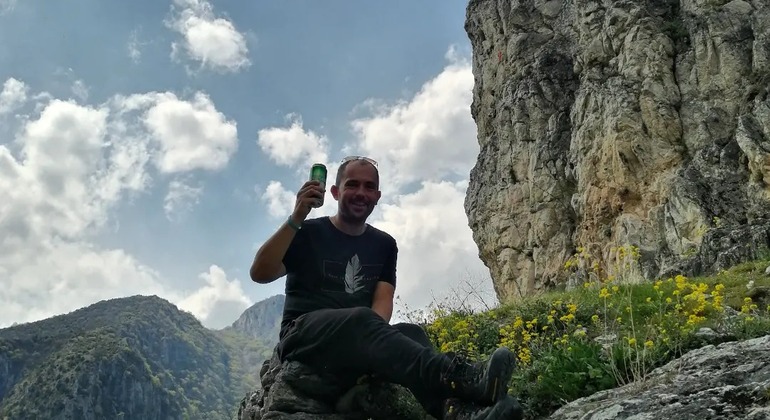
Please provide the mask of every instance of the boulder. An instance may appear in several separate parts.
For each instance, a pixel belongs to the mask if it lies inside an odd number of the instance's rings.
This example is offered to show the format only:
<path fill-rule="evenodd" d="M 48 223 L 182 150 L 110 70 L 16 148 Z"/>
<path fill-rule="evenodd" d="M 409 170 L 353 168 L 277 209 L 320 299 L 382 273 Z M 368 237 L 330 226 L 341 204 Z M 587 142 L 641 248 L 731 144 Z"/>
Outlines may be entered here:
<path fill-rule="evenodd" d="M 759 338 L 705 346 L 687 353 L 682 357 L 654 370 L 642 380 L 614 389 L 603 391 L 567 404 L 550 416 L 549 420 L 600 420 L 629 419 L 642 420 L 665 419 L 696 419 L 700 420 L 723 419 L 770 420 L 770 334 Z"/>
<path fill-rule="evenodd" d="M 399 385 L 388 383 L 371 376 L 365 376 L 351 380 L 323 372 L 318 372 L 303 364 L 295 361 L 281 363 L 275 351 L 272 358 L 263 363 L 260 373 L 261 388 L 250 393 L 241 400 L 237 420 L 358 420 L 362 419 L 381 420 L 427 420 L 433 418 L 426 414 L 409 390 Z"/>

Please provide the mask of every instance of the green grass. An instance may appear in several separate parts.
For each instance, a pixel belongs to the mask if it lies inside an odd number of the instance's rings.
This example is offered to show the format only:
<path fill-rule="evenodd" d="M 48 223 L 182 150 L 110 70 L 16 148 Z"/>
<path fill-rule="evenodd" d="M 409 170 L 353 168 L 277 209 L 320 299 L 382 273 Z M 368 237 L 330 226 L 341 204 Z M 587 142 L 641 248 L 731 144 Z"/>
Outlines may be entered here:
<path fill-rule="evenodd" d="M 623 270 L 616 270 L 614 276 L 600 274 L 586 277 L 592 279 L 570 291 L 555 291 L 509 303 L 488 311 L 476 313 L 448 308 L 438 309 L 427 315 L 425 327 L 434 344 L 441 350 L 459 352 L 474 360 L 483 358 L 500 345 L 509 346 L 517 355 L 519 365 L 511 384 L 511 393 L 519 398 L 526 407 L 528 418 L 544 417 L 566 403 L 602 390 L 633 382 L 643 387 L 649 371 L 709 342 L 695 334 L 703 327 L 711 328 L 718 333 L 721 341 L 752 338 L 770 333 L 770 277 L 763 273 L 770 259 L 739 265 L 716 275 L 693 278 L 678 277 L 654 282 L 624 282 Z"/>

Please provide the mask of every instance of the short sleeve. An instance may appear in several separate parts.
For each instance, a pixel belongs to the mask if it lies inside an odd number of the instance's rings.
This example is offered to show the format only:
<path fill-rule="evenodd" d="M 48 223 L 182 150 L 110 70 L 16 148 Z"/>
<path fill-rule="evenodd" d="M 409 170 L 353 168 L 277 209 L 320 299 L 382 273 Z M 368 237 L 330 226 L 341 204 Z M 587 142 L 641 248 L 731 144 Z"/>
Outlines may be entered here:
<path fill-rule="evenodd" d="M 386 260 L 380 280 L 385 281 L 391 284 L 395 287 L 396 285 L 396 274 L 397 258 L 398 248 L 395 240 L 392 240 L 391 244 L 388 258 Z"/>
<path fill-rule="evenodd" d="M 308 255 L 304 250 L 306 246 L 307 240 L 305 229 L 300 229 L 295 235 L 290 244 L 286 252 L 282 261 L 288 275 L 288 273 L 296 272 L 299 268 L 302 259 L 302 255 Z"/>

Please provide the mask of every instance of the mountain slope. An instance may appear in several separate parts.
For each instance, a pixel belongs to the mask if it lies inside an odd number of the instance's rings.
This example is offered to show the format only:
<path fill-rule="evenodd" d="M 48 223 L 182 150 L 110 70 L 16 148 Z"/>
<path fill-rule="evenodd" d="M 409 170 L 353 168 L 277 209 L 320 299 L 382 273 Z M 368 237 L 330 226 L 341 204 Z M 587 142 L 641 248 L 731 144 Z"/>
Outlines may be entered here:
<path fill-rule="evenodd" d="M 220 335 L 205 328 L 191 314 L 180 311 L 173 305 L 158 297 L 134 296 L 125 298 L 103 301 L 68 314 L 0 330 L 0 418 L 24 419 L 29 418 L 131 418 L 154 419 L 181 418 L 230 418 L 238 397 L 255 384 L 250 371 L 259 371 L 259 361 L 246 365 L 240 355 L 247 346 L 249 354 L 264 358 L 270 351 L 253 339 L 222 339 Z"/>
<path fill-rule="evenodd" d="M 280 327 L 285 299 L 285 295 L 276 295 L 256 303 L 246 310 L 243 313 L 232 325 L 224 329 L 225 331 L 230 330 L 236 331 L 249 337 L 255 338 L 259 340 L 267 346 L 273 346 L 277 343 Z"/>

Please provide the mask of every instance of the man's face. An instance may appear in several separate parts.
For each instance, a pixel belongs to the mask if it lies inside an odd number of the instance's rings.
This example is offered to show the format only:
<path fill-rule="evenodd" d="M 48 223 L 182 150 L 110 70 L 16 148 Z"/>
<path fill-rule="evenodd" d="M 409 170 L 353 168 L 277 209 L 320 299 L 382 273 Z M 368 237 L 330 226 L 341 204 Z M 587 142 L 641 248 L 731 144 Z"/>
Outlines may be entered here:
<path fill-rule="evenodd" d="M 363 223 L 372 212 L 381 195 L 378 186 L 378 177 L 375 169 L 370 163 L 354 161 L 348 164 L 345 168 L 340 185 L 331 187 L 331 192 L 334 199 L 338 201 L 338 212 L 340 217 L 345 221 L 351 223 Z"/>

